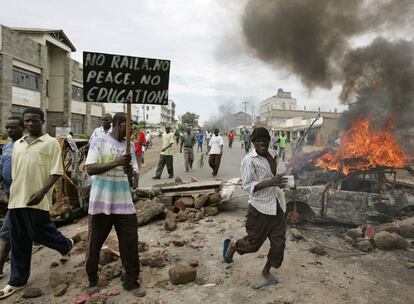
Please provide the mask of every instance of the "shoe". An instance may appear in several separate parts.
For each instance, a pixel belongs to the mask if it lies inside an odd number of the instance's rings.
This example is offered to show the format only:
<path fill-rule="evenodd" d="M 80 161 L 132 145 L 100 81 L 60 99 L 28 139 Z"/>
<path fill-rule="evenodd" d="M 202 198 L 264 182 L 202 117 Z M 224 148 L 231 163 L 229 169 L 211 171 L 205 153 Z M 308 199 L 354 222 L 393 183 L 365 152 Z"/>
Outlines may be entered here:
<path fill-rule="evenodd" d="M 122 284 L 123 288 L 127 291 L 131 291 L 131 293 L 135 296 L 140 297 L 144 297 L 146 294 L 145 290 L 136 282 L 134 282 L 124 281 Z"/>
<path fill-rule="evenodd" d="M 156 176 L 152 177 L 153 180 L 160 180 L 160 177 Z"/>
<path fill-rule="evenodd" d="M 190 171 L 188 170 L 187 168 L 185 171 L 186 173 Z"/>
<path fill-rule="evenodd" d="M 169 175 L 168 179 L 169 177 L 170 179 L 175 177 L 173 176 L 175 175 Z"/>

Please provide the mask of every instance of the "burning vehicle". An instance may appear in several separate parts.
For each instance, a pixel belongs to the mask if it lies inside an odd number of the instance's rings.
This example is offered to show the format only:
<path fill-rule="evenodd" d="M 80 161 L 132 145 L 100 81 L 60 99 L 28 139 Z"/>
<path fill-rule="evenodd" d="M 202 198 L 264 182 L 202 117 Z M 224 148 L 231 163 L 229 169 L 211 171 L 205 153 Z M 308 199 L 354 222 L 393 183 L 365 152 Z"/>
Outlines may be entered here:
<path fill-rule="evenodd" d="M 374 127 L 374 121 L 367 119 L 357 120 L 349 130 L 341 134 L 339 146 L 319 151 L 306 155 L 292 171 L 299 180 L 299 186 L 295 189 L 285 189 L 288 212 L 299 213 L 300 217 L 292 217 L 296 220 L 302 216 L 309 221 L 334 222 L 353 225 L 361 225 L 367 223 L 378 223 L 390 221 L 393 217 L 400 216 L 407 212 L 414 211 L 414 170 L 408 166 L 407 158 L 392 135 L 389 125 L 382 128 Z"/>

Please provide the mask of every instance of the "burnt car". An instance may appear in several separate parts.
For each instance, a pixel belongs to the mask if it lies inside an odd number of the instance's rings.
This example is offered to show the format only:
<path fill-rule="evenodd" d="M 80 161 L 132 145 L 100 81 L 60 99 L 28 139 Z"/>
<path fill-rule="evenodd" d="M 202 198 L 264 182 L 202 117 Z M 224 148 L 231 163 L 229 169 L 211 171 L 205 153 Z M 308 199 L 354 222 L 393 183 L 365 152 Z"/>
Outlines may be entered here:
<path fill-rule="evenodd" d="M 299 186 L 295 189 L 284 189 L 285 193 L 288 213 L 292 211 L 298 212 L 307 220 L 313 222 L 332 222 L 353 225 L 359 225 L 369 223 L 376 223 L 387 222 L 406 213 L 414 211 L 414 183 L 412 183 L 414 175 L 412 169 L 407 168 L 405 169 L 376 169 L 364 171 L 355 171 L 346 176 L 335 174 L 330 177 L 330 181 L 324 185 L 306 186 Z"/>

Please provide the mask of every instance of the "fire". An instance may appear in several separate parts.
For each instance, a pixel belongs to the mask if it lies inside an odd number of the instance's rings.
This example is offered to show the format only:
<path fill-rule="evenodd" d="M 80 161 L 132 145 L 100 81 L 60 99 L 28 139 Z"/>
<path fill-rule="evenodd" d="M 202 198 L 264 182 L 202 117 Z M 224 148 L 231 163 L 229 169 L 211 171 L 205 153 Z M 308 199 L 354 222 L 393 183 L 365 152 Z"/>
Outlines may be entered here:
<path fill-rule="evenodd" d="M 407 158 L 402 151 L 398 143 L 390 131 L 390 127 L 374 128 L 371 119 L 361 119 L 354 122 L 351 128 L 347 131 L 340 134 L 340 146 L 334 149 L 335 153 L 327 153 L 315 161 L 316 165 L 330 171 L 342 172 L 344 175 L 348 175 L 351 171 L 362 170 L 385 167 L 397 168 L 401 168 L 407 165 Z"/>

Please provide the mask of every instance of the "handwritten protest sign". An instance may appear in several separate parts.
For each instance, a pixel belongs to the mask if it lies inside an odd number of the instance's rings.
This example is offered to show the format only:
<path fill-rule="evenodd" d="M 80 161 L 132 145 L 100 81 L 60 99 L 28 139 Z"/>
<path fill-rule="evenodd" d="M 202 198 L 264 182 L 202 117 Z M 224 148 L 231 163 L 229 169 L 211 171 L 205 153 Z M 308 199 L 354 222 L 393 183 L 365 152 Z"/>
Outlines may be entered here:
<path fill-rule="evenodd" d="M 168 91 L 170 64 L 169 60 L 136 57 L 90 52 L 83 52 L 83 67 L 84 101 L 91 102 L 118 103 L 147 104 L 154 104 L 163 105 L 168 104 Z"/>

